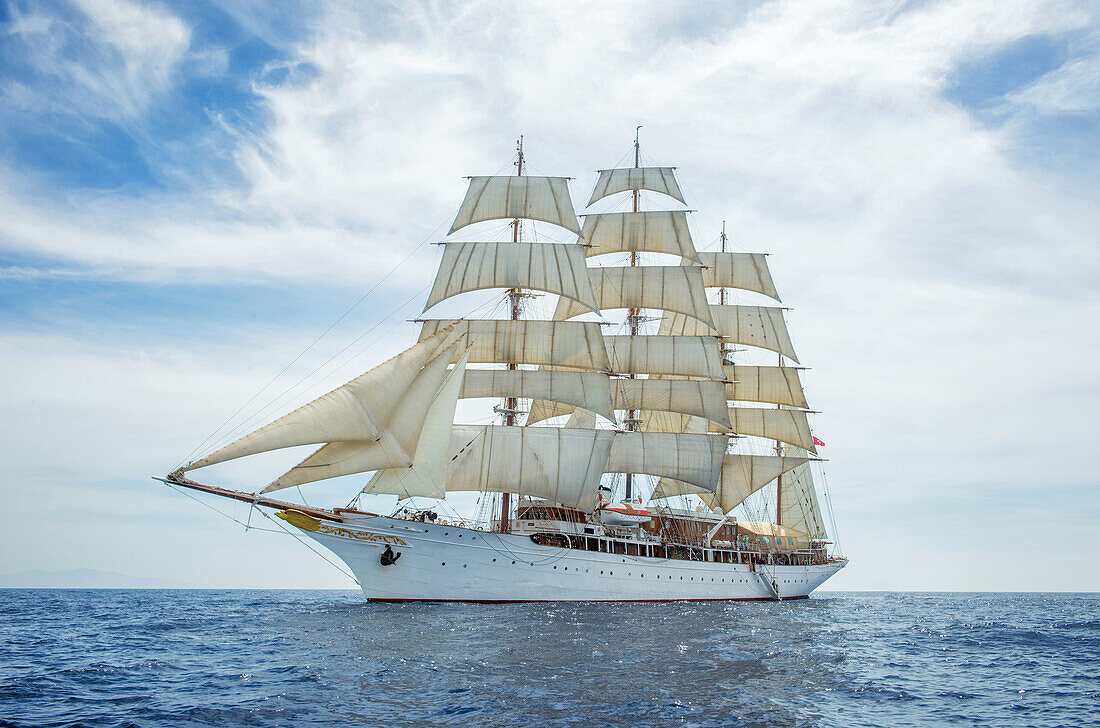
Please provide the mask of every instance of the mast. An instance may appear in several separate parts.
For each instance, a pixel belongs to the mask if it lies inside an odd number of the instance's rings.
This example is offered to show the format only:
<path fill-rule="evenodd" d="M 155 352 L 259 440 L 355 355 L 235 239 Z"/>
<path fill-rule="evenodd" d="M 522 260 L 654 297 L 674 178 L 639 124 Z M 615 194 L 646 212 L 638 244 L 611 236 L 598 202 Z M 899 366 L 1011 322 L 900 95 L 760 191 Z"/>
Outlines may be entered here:
<path fill-rule="evenodd" d="M 777 477 L 776 484 L 776 524 L 781 526 L 782 496 L 782 473 Z M 775 450 L 778 456 L 783 456 L 783 447 L 780 441 L 776 440 Z M 780 352 L 778 355 L 778 363 L 781 368 L 783 365 L 783 356 Z M 782 405 L 777 403 L 776 408 L 782 410 Z"/>
<path fill-rule="evenodd" d="M 522 292 L 521 288 L 510 288 L 507 293 L 510 306 L 510 317 L 512 321 L 520 319 Z M 510 493 L 503 492 L 501 502 L 500 533 L 506 533 L 510 532 Z M 509 426 L 515 426 L 518 406 L 518 398 L 508 396 L 505 400 L 504 413 L 504 425 Z M 523 176 L 523 137 L 521 134 L 517 144 L 516 176 Z M 513 232 L 513 242 L 520 242 L 520 236 L 521 222 L 519 218 L 514 218 L 512 222 Z M 517 364 L 511 362 L 506 365 L 508 370 L 518 370 Z"/>
<path fill-rule="evenodd" d="M 630 307 L 628 311 L 627 321 L 630 335 L 634 336 L 638 335 L 640 314 L 640 308 Z M 632 409 L 627 411 L 627 416 L 624 421 L 626 431 L 636 431 L 638 411 Z M 639 137 L 641 125 L 636 127 L 636 134 L 634 144 L 634 168 L 638 169 L 640 165 L 640 142 Z M 633 494 L 632 473 L 625 473 L 625 501 L 629 502 Z M 632 189 L 632 211 L 636 213 L 639 209 L 639 189 Z M 638 258 L 636 250 L 632 250 L 630 254 L 630 267 L 636 267 L 638 263 Z M 636 374 L 630 374 L 628 378 L 635 379 Z"/>
<path fill-rule="evenodd" d="M 720 250 L 723 254 L 727 252 L 727 248 L 726 221 L 723 220 L 720 238 Z M 724 364 L 732 364 L 731 355 L 731 351 L 723 340 L 721 347 L 721 353 Z M 719 301 L 720 305 L 726 305 L 728 296 L 726 286 L 719 287 Z"/>

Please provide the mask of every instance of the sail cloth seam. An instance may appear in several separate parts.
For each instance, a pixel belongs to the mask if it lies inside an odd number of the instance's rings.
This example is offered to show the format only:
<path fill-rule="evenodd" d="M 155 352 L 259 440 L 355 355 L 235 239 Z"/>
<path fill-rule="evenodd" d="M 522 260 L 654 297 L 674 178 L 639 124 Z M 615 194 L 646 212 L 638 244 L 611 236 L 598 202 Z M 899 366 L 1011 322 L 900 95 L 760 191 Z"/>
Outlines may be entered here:
<path fill-rule="evenodd" d="M 583 248 L 573 243 L 483 242 L 444 242 L 445 249 L 434 284 L 423 309 L 428 310 L 439 302 L 466 292 L 495 288 L 524 288 L 554 293 L 598 314 L 598 306 L 584 262 Z"/>
<path fill-rule="evenodd" d="M 806 457 L 799 457 L 737 454 L 727 453 L 723 459 L 721 478 L 716 489 L 709 492 L 675 477 L 663 477 L 651 496 L 653 500 L 686 495 L 697 495 L 713 508 L 728 513 L 745 501 L 749 497 L 774 481 L 779 476 L 803 465 L 809 461 Z"/>
<path fill-rule="evenodd" d="M 457 323 L 456 330 L 450 335 L 453 340 L 464 340 L 473 348 L 470 363 L 507 363 L 554 366 L 569 369 L 608 372 L 611 368 L 599 323 L 593 322 L 561 322 L 534 320 L 476 319 L 424 319 L 420 336 L 422 341 L 445 326 Z"/>
<path fill-rule="evenodd" d="M 648 252 L 675 255 L 698 262 L 698 258 L 687 221 L 687 211 L 634 211 L 587 214 L 585 218 L 578 242 L 585 246 L 585 257 L 622 252 Z"/>
<path fill-rule="evenodd" d="M 474 369 L 466 371 L 461 398 L 509 397 L 560 402 L 592 410 L 609 419 L 614 420 L 614 409 L 609 378 L 604 373 L 549 370 L 495 370 Z"/>
<path fill-rule="evenodd" d="M 798 362 L 787 328 L 782 309 L 777 307 L 711 304 L 709 309 L 716 328 L 710 328 L 698 319 L 671 312 L 664 314 L 658 332 L 665 335 L 717 335 L 733 343 L 756 347 L 774 351 Z"/>
<path fill-rule="evenodd" d="M 541 221 L 559 226 L 579 235 L 580 226 L 568 192 L 567 178 L 507 175 L 503 176 L 471 176 L 467 192 L 448 234 L 475 223 L 498 219 L 525 219 Z"/>
<path fill-rule="evenodd" d="M 604 337 L 612 372 L 619 374 L 642 374 L 677 375 L 724 381 L 725 377 L 718 345 L 718 339 L 713 336 L 659 335 L 613 335 Z"/>
<path fill-rule="evenodd" d="M 703 285 L 707 288 L 734 288 L 760 293 L 777 301 L 781 301 L 770 274 L 766 254 L 710 251 L 701 251 L 697 254 L 698 262 L 685 260 L 680 263 L 686 267 L 697 265 L 703 268 Z"/>
<path fill-rule="evenodd" d="M 701 268 L 680 266 L 607 266 L 586 269 L 598 309 L 643 308 L 677 312 L 700 320 L 713 330 L 714 326 L 703 283 Z M 553 316 L 554 320 L 567 320 L 587 312 L 582 307 L 568 299 L 559 299 Z"/>
<path fill-rule="evenodd" d="M 635 167 L 598 170 L 599 175 L 588 204 L 590 206 L 599 200 L 620 192 L 639 190 L 648 190 L 666 195 L 686 205 L 682 192 L 673 173 L 674 167 Z"/>

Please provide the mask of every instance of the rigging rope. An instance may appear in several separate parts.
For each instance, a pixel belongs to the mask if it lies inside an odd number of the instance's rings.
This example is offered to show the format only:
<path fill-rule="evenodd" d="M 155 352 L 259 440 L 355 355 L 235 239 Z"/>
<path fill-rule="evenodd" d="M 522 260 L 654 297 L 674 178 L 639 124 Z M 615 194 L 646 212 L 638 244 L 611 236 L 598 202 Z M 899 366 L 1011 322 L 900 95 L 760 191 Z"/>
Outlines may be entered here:
<path fill-rule="evenodd" d="M 409 260 L 451 220 L 457 215 L 457 209 L 445 218 L 400 261 L 386 273 L 331 324 L 258 391 L 247 400 L 231 415 L 187 455 L 178 465 L 182 466 L 191 460 L 222 432 L 225 427 L 268 389 L 361 304 L 388 279 Z M 395 313 L 396 309 L 356 340 L 356 342 Z M 306 376 L 311 376 L 317 369 Z"/>
<path fill-rule="evenodd" d="M 222 516 L 227 518 L 236 523 L 245 527 L 245 529 L 290 536 L 301 543 L 339 571 L 353 580 L 358 585 L 362 586 L 356 577 L 315 549 L 308 543 L 304 541 L 297 535 L 289 531 L 279 522 L 272 518 L 254 503 L 249 504 L 249 522 L 244 522 L 233 516 L 213 506 L 170 483 L 164 484 L 173 491 L 181 494 Z M 263 516 L 274 523 L 279 529 L 269 529 L 250 526 L 251 515 L 253 511 L 259 512 Z"/>
<path fill-rule="evenodd" d="M 306 374 L 276 397 L 222 436 L 209 449 L 211 450 L 230 440 L 236 439 L 237 435 L 267 418 L 269 413 L 282 407 L 287 399 L 291 399 L 301 393 L 296 390 L 305 383 L 306 389 L 314 384 L 306 382 L 341 355 L 403 309 L 427 290 L 426 286 L 377 322 L 362 334 Z M 399 321 L 371 341 L 346 361 L 324 376 L 330 376 L 344 367 L 367 349 L 371 347 L 399 326 L 403 322 Z"/>

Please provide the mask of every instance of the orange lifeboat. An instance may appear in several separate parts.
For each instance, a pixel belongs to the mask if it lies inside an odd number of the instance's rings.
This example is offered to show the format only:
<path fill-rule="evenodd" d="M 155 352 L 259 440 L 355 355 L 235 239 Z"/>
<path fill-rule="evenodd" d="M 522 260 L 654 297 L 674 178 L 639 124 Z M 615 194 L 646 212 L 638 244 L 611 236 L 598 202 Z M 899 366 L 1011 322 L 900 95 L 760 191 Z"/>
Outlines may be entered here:
<path fill-rule="evenodd" d="M 628 503 L 611 503 L 600 506 L 601 520 L 603 524 L 613 526 L 636 526 L 650 521 L 652 517 L 648 510 L 641 506 Z"/>

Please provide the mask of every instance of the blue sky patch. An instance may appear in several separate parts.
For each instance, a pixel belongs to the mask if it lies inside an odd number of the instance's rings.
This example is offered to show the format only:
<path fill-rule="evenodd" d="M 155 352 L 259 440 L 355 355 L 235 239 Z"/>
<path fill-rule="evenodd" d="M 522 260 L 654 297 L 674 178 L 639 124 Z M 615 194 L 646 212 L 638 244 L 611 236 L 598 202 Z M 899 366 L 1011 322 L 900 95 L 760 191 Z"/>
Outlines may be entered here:
<path fill-rule="evenodd" d="M 1033 35 L 1021 38 L 989 55 L 978 58 L 959 65 L 949 82 L 945 93 L 948 98 L 974 110 L 984 110 L 1001 101 L 1004 96 L 1033 82 L 1045 74 L 1061 66 L 1070 55 L 1066 40 L 1049 36 Z"/>

